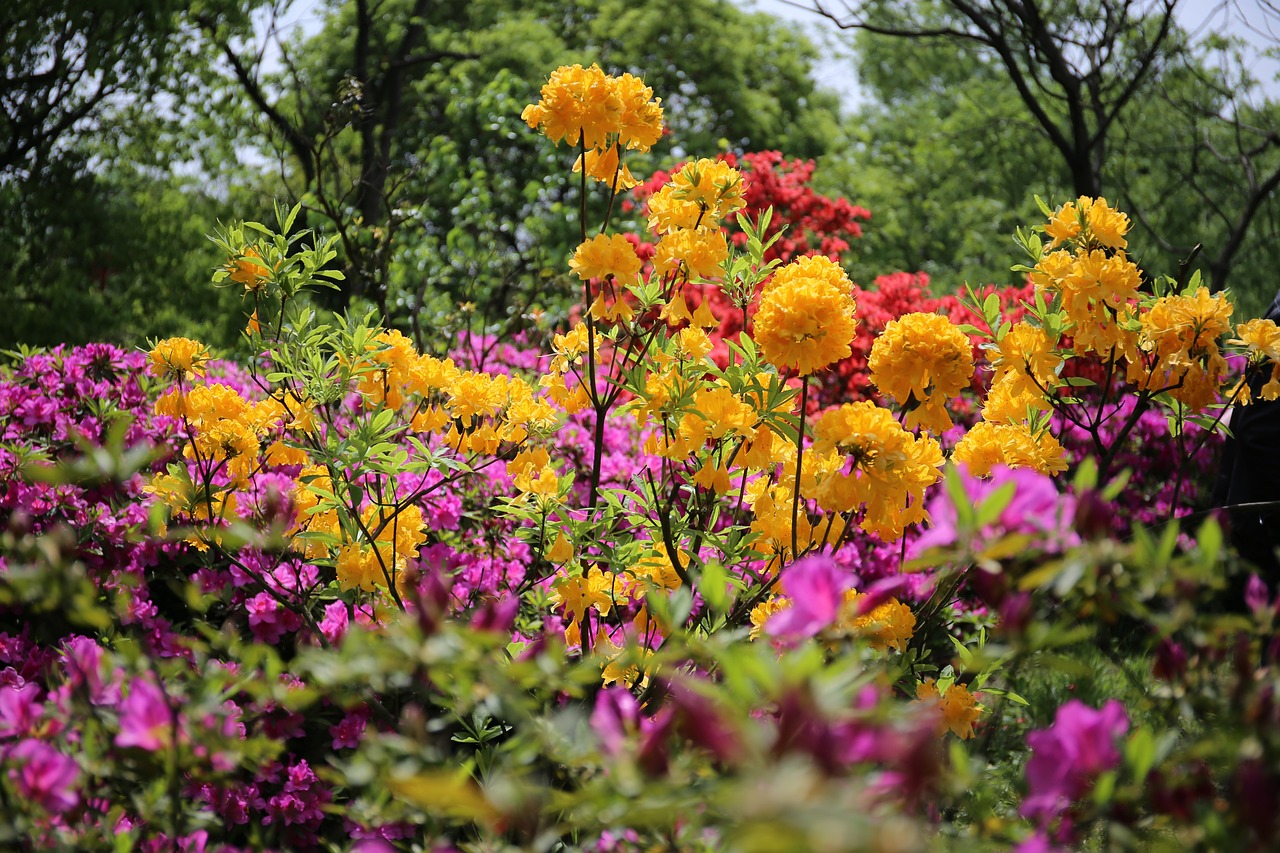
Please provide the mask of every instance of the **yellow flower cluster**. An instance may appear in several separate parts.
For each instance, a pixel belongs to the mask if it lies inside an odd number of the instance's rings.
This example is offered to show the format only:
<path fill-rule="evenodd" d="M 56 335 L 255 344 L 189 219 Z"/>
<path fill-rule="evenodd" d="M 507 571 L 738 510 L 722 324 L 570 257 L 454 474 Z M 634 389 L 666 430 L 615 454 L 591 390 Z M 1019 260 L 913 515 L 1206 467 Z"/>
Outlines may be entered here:
<path fill-rule="evenodd" d="M 856 324 L 852 285 L 842 269 L 827 257 L 801 257 L 778 270 L 765 288 L 755 318 L 755 341 L 766 361 L 781 369 L 793 369 L 802 377 L 821 370 L 850 355 Z"/>
<path fill-rule="evenodd" d="M 942 453 L 938 442 L 930 436 L 914 436 L 900 425 L 889 411 L 869 401 L 862 401 L 826 411 L 814 426 L 813 454 L 818 471 L 813 488 L 805 492 L 825 510 L 843 513 L 863 511 L 861 527 L 886 541 L 900 539 L 907 525 L 929 520 L 924 505 L 924 491 L 941 477 Z M 821 472 L 824 456 L 830 470 Z"/>
<path fill-rule="evenodd" d="M 632 244 L 622 234 L 608 235 L 600 234 L 579 245 L 570 261 L 570 267 L 583 280 L 613 278 L 623 284 L 632 284 L 637 281 L 642 264 Z"/>
<path fill-rule="evenodd" d="M 258 262 L 262 256 L 252 247 L 248 247 L 240 258 L 230 260 L 226 265 L 226 269 L 232 281 L 243 284 L 246 291 L 251 292 L 261 289 L 270 274 L 270 269 Z"/>
<path fill-rule="evenodd" d="M 938 433 L 952 429 L 953 423 L 946 409 L 946 403 L 972 382 L 974 366 L 971 344 L 967 336 L 946 317 L 929 313 L 910 313 L 890 322 L 873 344 L 869 359 L 870 379 L 880 391 L 907 409 L 906 428 L 913 429 L 919 427 Z"/>
<path fill-rule="evenodd" d="M 994 465 L 1004 465 L 1011 468 L 1030 468 L 1042 474 L 1056 475 L 1066 469 L 1066 451 L 1045 425 L 1034 427 L 1024 422 L 1010 423 L 994 423 L 985 419 L 975 424 L 956 445 L 952 453 L 952 461 L 967 465 L 971 476 L 988 477 Z"/>
<path fill-rule="evenodd" d="M 203 376 L 209 356 L 207 349 L 203 344 L 187 338 L 177 337 L 158 341 L 149 353 L 150 364 L 149 369 L 154 376 L 170 376 L 181 380 L 188 374 Z"/>
<path fill-rule="evenodd" d="M 1221 294 L 1211 295 L 1206 287 L 1200 287 L 1192 294 L 1160 297 L 1140 318 L 1140 332 L 1137 345 L 1143 357 L 1130 359 L 1127 379 L 1143 390 L 1169 389 L 1169 395 L 1197 412 L 1216 401 L 1218 390 L 1228 371 L 1227 363 L 1218 346 L 1218 339 L 1231 329 L 1230 322 L 1233 305 Z"/>
<path fill-rule="evenodd" d="M 974 736 L 973 727 L 981 715 L 983 708 L 966 686 L 953 682 L 944 693 L 940 692 L 934 679 L 927 679 L 917 685 L 916 696 L 918 702 L 936 707 L 940 714 L 937 732 L 940 737 L 949 730 L 960 739 L 968 739 Z"/>
<path fill-rule="evenodd" d="M 541 89 L 539 103 L 526 106 L 520 117 L 532 128 L 538 128 L 555 143 L 566 140 L 569 145 L 581 145 L 586 151 L 574 165 L 574 172 L 586 169 L 587 175 L 622 191 L 635 184 L 635 180 L 620 159 L 621 149 L 648 151 L 663 134 L 663 116 L 660 100 L 653 97 L 652 89 L 631 73 L 615 77 L 605 74 L 596 64 L 587 69 L 577 64 L 556 69 Z"/>
<path fill-rule="evenodd" d="M 728 255 L 728 246 L 721 226 L 723 221 L 745 205 L 742 175 L 724 161 L 702 158 L 686 164 L 648 200 L 648 228 L 659 237 L 653 265 L 657 273 L 664 276 L 682 271 L 685 277 L 714 278 Z M 673 324 L 676 320 L 664 311 L 664 319 Z"/>
<path fill-rule="evenodd" d="M 1032 280 L 1038 286 L 1058 296 L 1069 322 L 1063 332 L 1072 337 L 1077 354 L 1094 353 L 1108 357 L 1112 351 L 1127 352 L 1133 348 L 1133 319 L 1136 311 L 1141 274 L 1136 265 L 1121 251 L 1094 250 L 1059 250 L 1043 256 L 1032 273 Z"/>
<path fill-rule="evenodd" d="M 1054 249 L 1066 242 L 1073 242 L 1087 249 L 1096 248 L 1123 249 L 1127 247 L 1126 235 L 1130 227 L 1130 220 L 1126 215 L 1109 207 L 1105 198 L 1092 198 L 1081 196 L 1077 201 L 1064 203 L 1052 216 L 1044 231 L 1051 239 L 1050 249 Z"/>
<path fill-rule="evenodd" d="M 196 385 L 185 392 L 175 387 L 158 399 L 154 408 L 156 414 L 182 419 L 191 431 L 191 440 L 184 449 L 185 456 L 210 467 L 205 476 L 211 476 L 215 471 L 224 470 L 235 486 L 242 485 L 260 466 L 260 436 L 279 424 L 284 414 L 282 406 L 274 398 L 254 404 L 246 401 L 234 390 L 223 384 Z"/>
<path fill-rule="evenodd" d="M 917 622 L 914 611 L 894 597 L 879 604 L 866 613 L 859 615 L 861 602 L 867 597 L 863 594 L 851 589 L 846 591 L 840 617 L 837 624 L 839 628 L 855 636 L 867 639 L 873 648 L 879 651 L 895 650 L 903 653 L 914 634 Z"/>
<path fill-rule="evenodd" d="M 1261 389 L 1263 400 L 1274 400 L 1280 397 L 1280 329 L 1273 320 L 1255 319 L 1239 325 L 1236 331 L 1237 336 L 1228 343 L 1246 346 L 1250 364 L 1271 363 L 1271 376 Z M 1240 399 L 1243 404 L 1252 402 L 1248 384 L 1241 380 Z"/>

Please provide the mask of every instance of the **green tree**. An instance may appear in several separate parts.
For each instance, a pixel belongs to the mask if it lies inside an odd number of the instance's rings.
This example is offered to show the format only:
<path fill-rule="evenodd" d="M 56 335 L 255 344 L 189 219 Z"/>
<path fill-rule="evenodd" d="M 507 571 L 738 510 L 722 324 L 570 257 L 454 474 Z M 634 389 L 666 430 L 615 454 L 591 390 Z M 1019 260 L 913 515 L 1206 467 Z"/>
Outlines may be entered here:
<path fill-rule="evenodd" d="M 1014 223 L 1038 218 L 1030 203 L 1033 192 L 1059 202 L 1079 194 L 1104 194 L 1135 218 L 1130 247 L 1150 271 L 1180 276 L 1199 265 L 1217 290 L 1230 284 L 1245 314 L 1258 313 L 1275 290 L 1266 273 L 1266 249 L 1278 215 L 1274 190 L 1280 183 L 1280 117 L 1240 61 L 1240 45 L 1217 37 L 1194 41 L 1170 20 L 1172 3 L 1014 3 L 923 2 L 907 5 L 848 3 L 841 23 L 859 30 L 855 41 L 859 75 L 873 97 L 856 117 L 851 163 L 826 168 L 826 180 L 837 179 L 874 212 L 856 269 L 860 276 L 888 267 L 930 271 L 941 290 L 951 290 L 963 280 L 1007 282 L 1011 274 L 999 257 Z M 1111 29 L 1094 27 L 1102 11 L 1111 14 Z"/>
<path fill-rule="evenodd" d="M 400 325 L 421 325 L 423 316 L 463 302 L 478 303 L 484 313 L 510 317 L 542 302 L 552 307 L 564 301 L 551 275 L 575 241 L 567 212 L 578 205 L 576 185 L 565 176 L 574 153 L 554 148 L 525 128 L 518 115 L 554 66 L 574 61 L 639 73 L 663 96 L 672 135 L 651 163 L 685 153 L 707 155 L 726 147 L 778 147 L 803 157 L 822 153 L 839 132 L 836 96 L 816 90 L 809 73 L 816 53 L 806 40 L 779 28 L 769 16 L 748 14 L 721 0 L 629 4 L 613 0 L 531 0 L 481 0 L 461 6 L 410 0 L 346 0 L 327 5 L 323 29 L 309 40 L 283 43 L 284 71 L 273 73 L 255 59 L 261 51 L 211 15 L 200 20 L 236 86 L 257 110 L 266 148 L 280 157 L 284 193 L 303 201 L 312 224 L 340 233 L 349 285 L 338 300 L 367 300 Z"/>

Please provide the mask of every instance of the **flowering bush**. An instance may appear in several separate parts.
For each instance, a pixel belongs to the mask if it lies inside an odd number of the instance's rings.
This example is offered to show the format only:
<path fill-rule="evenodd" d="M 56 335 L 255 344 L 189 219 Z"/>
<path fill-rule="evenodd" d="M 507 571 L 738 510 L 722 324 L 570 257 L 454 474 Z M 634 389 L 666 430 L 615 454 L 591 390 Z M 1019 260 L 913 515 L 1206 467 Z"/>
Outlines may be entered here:
<path fill-rule="evenodd" d="M 296 210 L 279 209 L 275 225 L 234 223 L 215 238 L 228 259 L 213 279 L 242 292 L 254 358 L 239 369 L 183 337 L 157 341 L 146 355 L 100 346 L 22 355 L 0 385 L 0 844 L 29 849 L 341 849 L 836 850 L 970 846 L 1273 847 L 1280 787 L 1275 590 L 1255 576 L 1234 601 L 1226 578 L 1244 572 L 1213 521 L 1184 531 L 1176 522 L 1184 478 L 1142 485 L 1155 471 L 1191 472 L 1218 425 L 1217 405 L 1245 397 L 1227 367 L 1230 302 L 1190 282 L 1149 282 L 1124 253 L 1127 219 L 1100 198 L 1069 202 L 1019 239 L 1033 261 L 1024 293 L 969 292 L 964 302 L 924 298 L 922 279 L 898 275 L 862 292 L 827 254 L 779 244 L 770 211 L 744 216 L 751 185 L 724 159 L 690 161 L 646 198 L 654 254 L 582 214 L 581 243 L 568 265 L 583 287 L 579 318 L 542 352 L 522 341 L 468 336 L 432 356 L 366 317 L 320 317 L 305 294 L 332 283 L 333 241 L 292 228 Z M 662 133 L 660 104 L 638 78 L 574 66 L 556 70 L 523 118 L 576 150 L 567 162 L 607 203 L 635 182 L 625 159 Z M 1234 345 L 1252 366 L 1273 371 L 1275 326 L 1241 325 Z M 1116 477 L 1166 438 L 1170 459 Z M 1133 525 L 1122 538 L 1108 521 L 1127 500 Z M 724 304 L 742 321 L 727 332 Z"/>

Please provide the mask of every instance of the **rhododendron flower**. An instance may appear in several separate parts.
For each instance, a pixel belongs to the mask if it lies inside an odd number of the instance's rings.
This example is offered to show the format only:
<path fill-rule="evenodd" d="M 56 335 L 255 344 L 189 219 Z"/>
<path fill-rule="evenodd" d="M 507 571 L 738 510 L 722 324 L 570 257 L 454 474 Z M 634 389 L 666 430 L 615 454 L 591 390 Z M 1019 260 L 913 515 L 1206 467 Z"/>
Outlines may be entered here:
<path fill-rule="evenodd" d="M 798 640 L 813 637 L 838 619 L 845 599 L 845 591 L 853 586 L 852 578 L 826 554 L 803 557 L 784 570 L 782 585 L 791 603 L 789 607 L 771 616 L 765 626 L 765 631 L 772 636 L 788 640 Z"/>
<path fill-rule="evenodd" d="M 869 361 L 872 383 L 884 394 L 896 401 L 907 410 L 905 425 L 907 429 L 923 428 L 939 434 L 954 427 L 944 405 L 972 383 L 974 364 L 971 344 L 968 337 L 946 317 L 937 314 L 915 312 L 890 322 L 873 345 Z"/>
<path fill-rule="evenodd" d="M 115 740 L 118 747 L 135 747 L 153 752 L 170 748 L 173 744 L 174 712 L 164 691 L 148 678 L 141 678 L 132 682 L 130 693 L 119 705 L 120 729 Z"/>
<path fill-rule="evenodd" d="M 20 796 L 36 804 L 48 812 L 58 814 L 73 808 L 79 801 L 79 794 L 74 788 L 79 778 L 80 770 L 77 762 L 44 742 L 33 739 L 25 739 L 1 754 L 4 764 L 10 768 L 8 774 Z"/>
<path fill-rule="evenodd" d="M 1026 468 L 1014 469 L 1004 465 L 994 465 L 986 478 L 975 477 L 965 465 L 957 467 L 957 474 L 969 504 L 977 508 L 1003 488 L 1012 487 L 1014 495 L 996 520 L 977 532 L 969 548 L 978 552 L 987 543 L 1007 534 L 1029 534 L 1034 536 L 1035 547 L 1052 551 L 1080 542 L 1071 525 L 1075 515 L 1075 498 L 1060 492 L 1051 478 Z M 928 548 L 955 544 L 960 536 L 957 526 L 958 515 L 950 493 L 944 490 L 937 493 L 927 505 L 932 524 L 911 545 L 913 554 L 918 555 Z"/>
<path fill-rule="evenodd" d="M 30 732 L 42 715 L 43 705 L 37 701 L 42 691 L 35 683 L 27 683 L 20 686 L 8 685 L 0 686 L 0 738 L 11 738 L 23 736 Z"/>
<path fill-rule="evenodd" d="M 780 369 L 788 368 L 805 377 L 849 356 L 856 327 L 855 313 L 856 305 L 851 294 L 852 286 L 840 267 L 824 257 L 801 258 L 778 271 L 764 291 L 755 318 L 755 340 L 764 359 Z"/>
<path fill-rule="evenodd" d="M 1117 766 L 1120 756 L 1115 740 L 1128 730 L 1129 722 L 1126 712 L 1119 702 L 1111 700 L 1098 711 L 1077 700 L 1071 700 L 1058 709 L 1051 728 L 1031 732 L 1026 740 L 1033 753 L 1026 767 L 1029 792 L 1021 808 L 1022 815 L 1045 824 L 1050 822 L 1069 806 L 1071 802 L 1084 794 L 1099 775 Z"/>
<path fill-rule="evenodd" d="M 602 234 L 591 238 L 577 247 L 569 265 L 582 280 L 603 279 L 611 276 L 624 283 L 633 283 L 638 276 L 642 263 L 631 243 L 622 234 L 606 235 Z"/>
<path fill-rule="evenodd" d="M 982 706 L 977 703 L 977 698 L 962 684 L 952 683 L 944 693 L 940 693 L 935 680 L 930 678 L 918 684 L 916 692 L 916 701 L 937 707 L 941 713 L 937 731 L 940 736 L 950 731 L 961 739 L 973 738 L 973 726 L 982 713 Z"/>

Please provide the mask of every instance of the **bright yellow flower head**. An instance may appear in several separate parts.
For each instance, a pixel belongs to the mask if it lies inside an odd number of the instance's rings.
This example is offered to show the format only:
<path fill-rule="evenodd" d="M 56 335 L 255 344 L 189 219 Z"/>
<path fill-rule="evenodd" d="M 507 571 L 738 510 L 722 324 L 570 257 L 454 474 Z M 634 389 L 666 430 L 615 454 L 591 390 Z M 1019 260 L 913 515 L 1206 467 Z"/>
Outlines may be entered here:
<path fill-rule="evenodd" d="M 1222 293 L 1211 295 L 1206 287 L 1199 287 L 1193 295 L 1177 295 L 1162 297 L 1140 317 L 1142 328 L 1139 344 L 1144 351 L 1166 358 L 1176 353 L 1183 353 L 1193 358 L 1218 351 L 1217 339 L 1229 331 L 1233 306 Z"/>
<path fill-rule="evenodd" d="M 911 313 L 889 323 L 873 345 L 869 360 L 870 378 L 880 391 L 909 409 L 905 424 L 908 429 L 920 427 L 939 433 L 952 429 L 953 423 L 944 405 L 972 382 L 974 367 L 971 344 L 967 336 L 946 317 L 929 313 Z"/>
<path fill-rule="evenodd" d="M 1125 249 L 1127 245 L 1125 237 L 1130 227 L 1130 219 L 1124 214 L 1109 207 L 1105 198 L 1091 198 L 1082 196 L 1075 202 L 1066 202 L 1054 213 L 1044 231 L 1052 239 L 1048 249 L 1054 249 L 1066 242 L 1076 242 L 1087 248 Z"/>
<path fill-rule="evenodd" d="M 604 149 L 589 149 L 585 155 L 587 176 L 608 186 L 619 192 L 623 192 L 636 186 L 638 182 L 625 163 L 619 161 L 618 145 L 614 144 Z M 582 171 L 584 157 L 580 153 L 572 168 L 574 174 Z"/>
<path fill-rule="evenodd" d="M 984 420 L 975 424 L 956 445 L 952 454 L 953 461 L 967 465 L 972 476 L 988 478 L 994 465 L 1003 464 L 1011 468 L 1027 467 L 1043 474 L 1055 475 L 1066 470 L 1066 451 L 1046 427 L 1035 431 L 1025 423 L 991 423 Z"/>
<path fill-rule="evenodd" d="M 661 276 L 679 268 L 682 263 L 690 278 L 711 278 L 719 276 L 721 265 L 728 256 L 728 247 L 724 232 L 719 229 L 695 229 L 681 228 L 665 234 L 658 244 L 653 262 L 655 271 Z"/>
<path fill-rule="evenodd" d="M 1064 359 L 1055 351 L 1054 344 L 1043 329 L 1021 321 L 1012 325 L 995 348 L 988 351 L 988 358 L 994 371 L 996 384 L 1008 377 L 1013 377 L 1017 393 L 1033 393 L 1039 395 L 1058 386 L 1058 370 Z"/>
<path fill-rule="evenodd" d="M 941 477 L 942 453 L 937 441 L 928 436 L 914 436 L 900 425 L 889 411 L 869 401 L 862 401 L 826 411 L 814 426 L 814 456 L 830 451 L 837 452 L 838 468 L 822 477 L 810 494 L 825 511 L 846 512 L 866 508 L 861 527 L 886 541 L 901 538 L 906 525 L 929 520 L 924 505 L 924 491 Z"/>
<path fill-rule="evenodd" d="M 1237 337 L 1228 343 L 1247 346 L 1251 362 L 1268 360 L 1280 363 L 1280 329 L 1274 321 L 1265 319 L 1255 319 L 1238 325 L 1236 332 Z"/>
<path fill-rule="evenodd" d="M 866 596 L 851 588 L 845 592 L 839 624 L 844 629 L 871 642 L 872 647 L 880 651 L 892 649 L 902 653 L 914 634 L 917 620 L 911 608 L 894 598 L 880 604 L 867 613 L 857 616 L 860 600 Z"/>
<path fill-rule="evenodd" d="M 612 276 L 624 283 L 633 283 L 638 277 L 642 264 L 631 243 L 622 234 L 606 235 L 600 234 L 579 245 L 569 265 L 582 280 L 602 279 Z"/>
<path fill-rule="evenodd" d="M 949 730 L 962 740 L 973 737 L 973 726 L 981 715 L 983 707 L 977 703 L 977 698 L 963 685 L 953 682 L 944 694 L 940 694 L 934 679 L 927 679 L 917 685 L 917 702 L 936 704 L 941 714 L 938 729 L 938 735 L 945 734 Z"/>
<path fill-rule="evenodd" d="M 672 177 L 670 183 L 674 197 L 682 201 L 694 203 L 707 212 L 710 218 L 709 224 L 721 221 L 745 205 L 743 180 L 740 173 L 724 161 L 702 158 L 686 164 Z"/>
<path fill-rule="evenodd" d="M 226 264 L 230 279 L 244 285 L 246 291 L 256 291 L 262 287 L 270 273 L 266 267 L 255 260 L 261 258 L 260 254 L 252 247 L 248 247 L 241 258 L 233 259 Z"/>
<path fill-rule="evenodd" d="M 851 292 L 852 286 L 838 265 L 824 257 L 801 259 L 781 269 L 764 292 L 755 317 L 755 340 L 765 360 L 780 369 L 789 368 L 804 376 L 825 368 L 850 355 L 856 324 L 855 315 L 856 305 Z"/>
<path fill-rule="evenodd" d="M 199 376 L 204 375 L 206 363 L 209 358 L 209 353 L 203 344 L 187 338 L 177 337 L 159 341 L 150 352 L 150 371 L 153 375 L 162 376 L 168 375 L 177 378 L 182 378 L 188 373 Z"/>
<path fill-rule="evenodd" d="M 531 128 L 540 128 L 554 143 L 564 139 L 571 145 L 583 144 L 587 149 L 605 149 L 613 138 L 628 149 L 647 150 L 662 134 L 662 111 L 658 100 L 652 98 L 652 90 L 629 73 L 617 78 L 606 75 L 596 64 L 586 69 L 577 64 L 556 69 L 541 90 L 539 103 L 527 106 L 520 116 Z"/>

